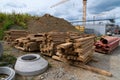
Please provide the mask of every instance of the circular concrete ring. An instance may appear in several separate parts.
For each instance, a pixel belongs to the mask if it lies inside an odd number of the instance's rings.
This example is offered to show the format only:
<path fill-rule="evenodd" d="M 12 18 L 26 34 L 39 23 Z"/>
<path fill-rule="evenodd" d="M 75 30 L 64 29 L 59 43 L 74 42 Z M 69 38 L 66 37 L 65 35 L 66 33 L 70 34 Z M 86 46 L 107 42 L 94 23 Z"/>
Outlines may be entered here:
<path fill-rule="evenodd" d="M 20 56 L 17 60 L 15 65 L 15 69 L 18 74 L 26 76 L 31 76 L 40 74 L 46 71 L 48 67 L 48 62 L 44 59 L 41 57 L 39 56 L 41 55 L 35 54 L 25 54 L 27 55 Z"/>
<path fill-rule="evenodd" d="M 0 74 L 5 74 L 9 76 L 5 79 L 3 80 L 14 80 L 15 76 L 15 71 L 12 69 L 8 67 L 0 67 Z"/>
<path fill-rule="evenodd" d="M 28 54 L 21 56 L 17 59 L 24 62 L 38 61 L 36 60 L 39 60 L 41 58 L 40 55 L 36 54 Z"/>

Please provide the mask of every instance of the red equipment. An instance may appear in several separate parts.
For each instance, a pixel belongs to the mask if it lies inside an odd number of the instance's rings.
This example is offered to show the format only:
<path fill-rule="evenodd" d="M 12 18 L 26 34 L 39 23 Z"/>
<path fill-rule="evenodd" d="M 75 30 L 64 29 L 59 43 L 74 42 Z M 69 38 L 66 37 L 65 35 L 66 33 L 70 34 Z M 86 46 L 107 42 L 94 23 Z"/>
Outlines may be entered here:
<path fill-rule="evenodd" d="M 120 38 L 117 37 L 105 36 L 103 37 L 95 43 L 96 49 L 95 47 L 95 51 L 104 53 L 108 53 L 112 52 L 115 48 L 119 46 L 119 44 Z"/>

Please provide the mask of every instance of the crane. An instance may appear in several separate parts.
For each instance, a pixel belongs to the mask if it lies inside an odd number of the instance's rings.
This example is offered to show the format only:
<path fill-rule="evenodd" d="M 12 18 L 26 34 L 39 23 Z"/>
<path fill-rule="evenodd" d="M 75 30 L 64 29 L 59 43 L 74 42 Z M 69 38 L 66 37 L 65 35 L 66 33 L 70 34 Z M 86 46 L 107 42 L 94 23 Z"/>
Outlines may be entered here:
<path fill-rule="evenodd" d="M 56 6 L 66 2 L 70 0 L 63 0 L 51 6 L 50 8 L 52 8 Z"/>
<path fill-rule="evenodd" d="M 87 9 L 86 11 L 87 7 L 87 0 L 83 0 L 83 20 L 82 18 L 83 22 L 83 26 L 87 25 L 86 24 L 86 17 Z"/>
<path fill-rule="evenodd" d="M 86 11 L 87 7 L 87 0 L 83 0 L 83 17 L 82 15 L 83 26 L 87 25 L 86 24 L 86 17 L 87 13 L 86 15 L 87 9 Z M 63 0 L 51 6 L 51 8 L 55 7 L 68 1 L 70 0 Z"/>

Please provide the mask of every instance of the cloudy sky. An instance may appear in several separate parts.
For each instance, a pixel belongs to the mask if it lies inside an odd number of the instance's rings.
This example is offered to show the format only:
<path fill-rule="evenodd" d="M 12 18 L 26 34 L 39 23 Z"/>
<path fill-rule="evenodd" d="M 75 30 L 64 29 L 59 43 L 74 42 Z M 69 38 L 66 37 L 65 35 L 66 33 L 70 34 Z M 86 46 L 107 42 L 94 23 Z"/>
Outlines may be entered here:
<path fill-rule="evenodd" d="M 55 16 L 67 19 L 68 20 L 76 20 L 80 19 L 81 21 L 82 17 L 82 0 L 70 0 L 62 4 L 52 8 L 50 8 L 51 6 L 61 1 L 62 0 L 0 0 L 0 12 L 8 12 L 10 13 L 14 11 L 18 13 L 28 13 L 34 15 L 45 15 L 43 14 L 48 13 Z M 94 17 L 92 16 L 108 18 L 109 17 L 119 17 L 120 15 L 120 0 L 88 0 L 87 5 L 87 15 L 88 19 L 92 19 Z M 120 23 L 119 20 L 117 20 L 118 22 L 116 23 Z"/>

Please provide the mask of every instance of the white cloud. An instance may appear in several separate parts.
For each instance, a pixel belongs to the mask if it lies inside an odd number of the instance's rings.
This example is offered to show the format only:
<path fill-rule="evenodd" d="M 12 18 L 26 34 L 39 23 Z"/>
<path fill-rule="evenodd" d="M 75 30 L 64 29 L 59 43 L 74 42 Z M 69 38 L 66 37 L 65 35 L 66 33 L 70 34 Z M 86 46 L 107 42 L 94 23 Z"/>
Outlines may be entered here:
<path fill-rule="evenodd" d="M 26 12 L 32 14 L 38 15 L 42 15 L 46 13 L 49 13 L 55 16 L 56 16 L 67 19 L 71 20 L 72 19 L 82 19 L 82 0 L 71 0 L 55 7 L 53 8 L 51 8 L 49 7 L 55 4 L 60 1 L 62 0 L 0 0 L 0 11 L 3 12 L 11 12 L 13 11 L 18 12 L 22 12 L 22 13 Z M 91 11 L 92 11 L 96 12 L 96 7 L 97 5 L 101 6 L 105 4 L 102 4 L 107 1 L 103 0 L 98 0 L 100 1 L 92 0 L 88 0 L 87 5 L 87 16 L 91 18 L 92 19 L 95 14 L 91 13 Z M 110 15 L 113 15 L 115 13 L 119 13 L 120 9 L 119 7 L 117 7 L 113 9 L 109 11 L 108 11 Z M 100 12 L 98 13 L 101 13 L 102 12 L 101 9 L 102 10 L 100 7 L 99 9 L 97 10 L 98 12 L 100 8 L 100 10 Z M 108 15 L 108 14 L 106 11 L 105 13 Z M 119 0 L 114 0 L 117 1 Z M 113 2 L 112 0 L 111 3 Z M 103 10 L 104 13 L 104 8 Z"/>
<path fill-rule="evenodd" d="M 0 2 L 2 5 L 0 6 L 0 10 L 3 12 L 13 12 L 11 11 L 20 12 L 28 12 L 28 13 L 30 12 L 36 14 L 38 14 L 49 13 L 53 15 L 57 15 L 62 17 L 63 16 L 66 18 L 73 17 L 77 17 L 77 15 L 80 16 L 82 12 L 81 13 L 82 5 L 81 0 L 79 1 L 80 0 L 73 1 L 75 0 L 71 0 L 67 2 L 57 6 L 53 8 L 51 8 L 49 7 L 55 4 L 60 1 L 62 0 L 57 1 L 59 0 L 43 0 L 45 1 L 41 0 L 33 0 L 35 1 L 27 0 L 1 0 Z M 24 6 L 25 5 L 27 6 Z"/>
<path fill-rule="evenodd" d="M 11 8 L 11 7 L 14 8 L 25 8 L 27 6 L 25 4 L 21 3 L 17 4 L 16 2 L 10 2 L 6 4 L 5 3 L 4 7 Z"/>

